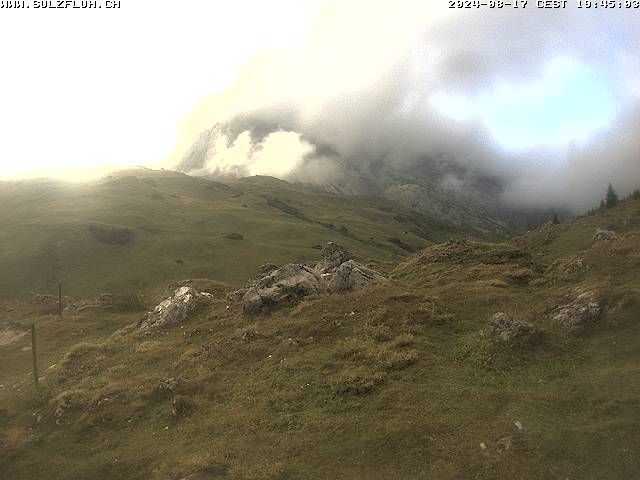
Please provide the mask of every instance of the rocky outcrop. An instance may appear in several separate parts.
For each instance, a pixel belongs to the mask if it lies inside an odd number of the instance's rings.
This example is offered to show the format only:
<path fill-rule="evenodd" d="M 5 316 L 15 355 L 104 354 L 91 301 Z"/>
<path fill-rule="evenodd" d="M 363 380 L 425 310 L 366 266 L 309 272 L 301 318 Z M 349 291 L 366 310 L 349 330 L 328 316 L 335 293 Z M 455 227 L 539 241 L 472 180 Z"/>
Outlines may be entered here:
<path fill-rule="evenodd" d="M 200 293 L 190 287 L 181 287 L 176 290 L 172 296 L 166 299 L 156 306 L 153 311 L 146 314 L 145 318 L 140 325 L 140 330 L 146 330 L 179 324 L 183 322 L 209 298 L 212 294 Z"/>
<path fill-rule="evenodd" d="M 575 256 L 559 259 L 553 262 L 551 266 L 547 270 L 544 275 L 548 278 L 552 278 L 564 280 L 572 279 L 576 276 L 589 270 L 589 267 L 582 258 Z"/>
<path fill-rule="evenodd" d="M 538 343 L 541 338 L 542 334 L 535 326 L 530 323 L 516 320 L 504 312 L 499 312 L 492 315 L 484 332 L 487 337 L 506 343 L 511 344 L 528 345 Z"/>
<path fill-rule="evenodd" d="M 377 272 L 353 260 L 351 254 L 338 245 L 331 242 L 323 249 L 321 260 L 313 266 L 298 264 L 288 264 L 279 268 L 272 264 L 266 264 L 261 267 L 262 273 L 256 278 L 250 281 L 247 288 L 235 292 L 230 298 L 242 296 L 243 312 L 249 314 L 268 310 L 278 304 L 294 301 L 305 296 L 320 293 L 331 293 L 354 289 L 364 288 L 374 281 L 385 278 Z"/>
<path fill-rule="evenodd" d="M 614 231 L 602 229 L 597 229 L 592 240 L 597 241 L 612 241 L 619 240 L 620 236 L 616 233 Z"/>
<path fill-rule="evenodd" d="M 596 293 L 592 291 L 583 291 L 577 292 L 574 298 L 554 308 L 548 315 L 550 319 L 564 329 L 571 332 L 579 330 L 599 319 L 602 309 Z"/>
<path fill-rule="evenodd" d="M 308 295 L 320 293 L 319 278 L 312 268 L 299 264 L 289 264 L 277 269 L 257 280 L 256 284 L 248 289 L 242 298 L 243 308 L 244 313 L 255 313 L 272 307 L 279 303 L 288 302 Z"/>
<path fill-rule="evenodd" d="M 320 274 L 320 290 L 330 292 L 337 292 L 355 289 L 362 289 L 369 285 L 372 281 L 382 279 L 381 275 L 375 271 L 352 260 L 348 260 L 331 271 L 326 271 Z"/>
<path fill-rule="evenodd" d="M 52 295 L 34 294 L 32 298 L 30 303 L 34 305 L 40 305 L 57 304 L 58 300 L 58 298 L 57 297 Z"/>

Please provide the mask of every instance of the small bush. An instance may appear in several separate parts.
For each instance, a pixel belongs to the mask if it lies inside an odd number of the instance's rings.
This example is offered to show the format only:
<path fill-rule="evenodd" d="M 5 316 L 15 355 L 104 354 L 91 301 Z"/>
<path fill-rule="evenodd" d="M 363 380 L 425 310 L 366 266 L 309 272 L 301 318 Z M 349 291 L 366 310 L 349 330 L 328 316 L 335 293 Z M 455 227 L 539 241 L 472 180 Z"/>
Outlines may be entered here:
<path fill-rule="evenodd" d="M 196 405 L 194 401 L 189 397 L 182 395 L 175 395 L 172 401 L 172 405 L 171 412 L 174 417 L 180 418 L 185 417 L 189 415 L 196 409 Z"/>
<path fill-rule="evenodd" d="M 231 233 L 225 236 L 225 238 L 232 240 L 243 240 L 244 238 L 244 236 L 240 234 L 233 232 L 235 233 Z"/>
<path fill-rule="evenodd" d="M 53 388 L 50 384 L 46 383 L 40 383 L 39 387 L 30 391 L 27 395 L 25 400 L 27 408 L 34 410 L 38 409 L 48 404 L 53 396 Z"/>
<path fill-rule="evenodd" d="M 496 352 L 494 343 L 489 339 L 485 337 L 477 337 L 470 338 L 464 343 L 456 348 L 454 352 L 454 357 L 456 362 L 469 364 L 476 368 L 487 370 L 491 370 L 495 369 L 495 356 Z"/>
<path fill-rule="evenodd" d="M 364 335 L 378 342 L 382 342 L 387 341 L 391 339 L 393 335 L 391 329 L 387 326 L 382 324 L 378 324 L 372 325 L 373 324 L 368 324 L 364 326 Z"/>
<path fill-rule="evenodd" d="M 386 352 L 381 360 L 382 365 L 384 365 L 386 369 L 391 370 L 402 370 L 410 366 L 416 362 L 418 358 L 418 353 L 414 350 L 408 350 L 410 351 L 390 352 L 392 351 Z"/>

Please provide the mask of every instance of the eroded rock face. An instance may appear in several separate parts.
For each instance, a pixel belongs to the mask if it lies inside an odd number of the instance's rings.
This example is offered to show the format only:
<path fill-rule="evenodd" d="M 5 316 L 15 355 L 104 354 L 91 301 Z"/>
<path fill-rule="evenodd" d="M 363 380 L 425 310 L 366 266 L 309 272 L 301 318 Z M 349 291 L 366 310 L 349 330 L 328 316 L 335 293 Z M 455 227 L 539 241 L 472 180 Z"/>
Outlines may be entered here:
<path fill-rule="evenodd" d="M 210 295 L 202 294 L 190 287 L 181 287 L 176 290 L 172 296 L 166 299 L 156 306 L 152 312 L 147 313 L 146 317 L 140 325 L 140 329 L 145 330 L 179 324 L 186 320 L 188 316 L 196 310 Z"/>
<path fill-rule="evenodd" d="M 383 279 L 382 275 L 367 267 L 351 259 L 351 254 L 338 245 L 331 242 L 323 249 L 321 260 L 313 267 L 301 264 L 288 264 L 279 268 L 271 263 L 261 267 L 262 274 L 258 278 L 251 280 L 242 297 L 243 312 L 249 314 L 267 310 L 280 303 L 291 302 L 308 295 L 364 288 L 373 281 Z"/>
<path fill-rule="evenodd" d="M 255 285 L 247 290 L 242 299 L 244 313 L 255 313 L 269 308 L 279 303 L 292 301 L 307 295 L 319 293 L 320 289 L 319 282 L 319 277 L 310 267 L 299 264 L 289 264 L 277 269 L 257 280 Z"/>
<path fill-rule="evenodd" d="M 569 276 L 577 274 L 587 270 L 587 266 L 584 262 L 584 260 L 576 256 L 575 256 L 564 259 L 558 260 L 552 265 L 554 267 L 566 276 Z"/>
<path fill-rule="evenodd" d="M 597 229 L 593 237 L 594 241 L 612 241 L 619 240 L 620 236 L 616 233 L 614 231 L 602 229 Z"/>
<path fill-rule="evenodd" d="M 510 344 L 533 344 L 538 343 L 541 338 L 541 332 L 535 326 L 530 323 L 516 320 L 504 312 L 497 312 L 490 319 L 487 327 L 484 333 L 489 337 Z"/>
<path fill-rule="evenodd" d="M 582 329 L 588 324 L 596 322 L 599 318 L 602 310 L 599 302 L 596 293 L 592 291 L 578 292 L 576 297 L 572 300 L 556 307 L 549 313 L 549 317 L 555 322 L 568 331 L 576 331 Z"/>
<path fill-rule="evenodd" d="M 320 281 L 321 290 L 329 292 L 337 292 L 355 289 L 359 289 L 364 288 L 369 285 L 372 281 L 384 278 L 375 271 L 352 260 L 348 260 L 340 265 L 332 271 L 321 274 L 321 283 Z"/>

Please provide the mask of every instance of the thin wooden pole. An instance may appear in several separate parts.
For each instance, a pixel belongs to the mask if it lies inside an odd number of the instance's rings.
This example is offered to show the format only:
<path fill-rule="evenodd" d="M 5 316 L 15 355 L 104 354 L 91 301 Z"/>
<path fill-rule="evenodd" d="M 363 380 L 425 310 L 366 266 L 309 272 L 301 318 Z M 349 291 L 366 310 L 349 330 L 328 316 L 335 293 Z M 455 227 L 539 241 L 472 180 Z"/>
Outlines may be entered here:
<path fill-rule="evenodd" d="M 59 317 L 62 317 L 63 308 L 62 301 L 62 285 L 60 282 L 58 285 L 58 311 Z"/>
<path fill-rule="evenodd" d="M 36 343 L 36 328 L 35 323 L 32 323 L 31 329 L 32 345 L 33 367 L 33 372 L 34 380 L 36 388 L 38 387 L 39 383 L 38 384 L 39 379 L 38 370 L 37 360 Z"/>

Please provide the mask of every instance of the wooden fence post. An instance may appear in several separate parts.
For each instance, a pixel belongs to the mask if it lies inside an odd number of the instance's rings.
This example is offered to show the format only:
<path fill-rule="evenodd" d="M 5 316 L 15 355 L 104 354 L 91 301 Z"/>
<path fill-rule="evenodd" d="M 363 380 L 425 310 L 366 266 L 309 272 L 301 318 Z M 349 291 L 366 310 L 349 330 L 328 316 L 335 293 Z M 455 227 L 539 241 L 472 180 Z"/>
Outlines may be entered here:
<path fill-rule="evenodd" d="M 63 308 L 62 299 L 62 285 L 60 282 L 58 285 L 58 313 L 59 317 L 62 317 Z"/>
<path fill-rule="evenodd" d="M 34 322 L 31 327 L 32 346 L 33 366 L 33 373 L 36 389 L 39 385 L 39 380 L 37 360 L 36 343 L 36 327 Z"/>

